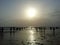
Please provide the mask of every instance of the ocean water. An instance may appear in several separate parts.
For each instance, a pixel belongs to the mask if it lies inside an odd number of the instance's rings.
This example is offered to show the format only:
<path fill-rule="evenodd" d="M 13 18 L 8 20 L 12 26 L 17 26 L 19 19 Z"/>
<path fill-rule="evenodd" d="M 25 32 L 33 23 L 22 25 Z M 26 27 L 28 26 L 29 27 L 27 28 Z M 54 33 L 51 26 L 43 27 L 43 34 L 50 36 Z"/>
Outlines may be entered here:
<path fill-rule="evenodd" d="M 58 29 L 54 30 L 56 31 L 54 33 L 53 30 L 47 29 L 45 30 L 37 29 L 29 27 L 24 29 L 19 30 L 15 30 L 11 32 L 8 30 L 4 30 L 3 34 L 1 31 L 0 34 L 0 45 L 60 45 L 60 30 Z"/>

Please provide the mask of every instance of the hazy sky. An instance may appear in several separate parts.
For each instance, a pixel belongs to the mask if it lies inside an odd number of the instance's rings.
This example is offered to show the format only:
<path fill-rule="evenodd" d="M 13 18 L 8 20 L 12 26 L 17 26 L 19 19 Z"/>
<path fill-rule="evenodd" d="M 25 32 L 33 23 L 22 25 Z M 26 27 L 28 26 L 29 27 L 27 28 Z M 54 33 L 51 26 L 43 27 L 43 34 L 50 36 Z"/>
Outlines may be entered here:
<path fill-rule="evenodd" d="M 34 26 L 38 26 L 42 25 L 51 26 L 52 24 L 56 26 L 60 26 L 60 0 L 0 0 L 0 26 L 28 26 L 33 25 Z M 38 10 L 38 15 L 36 15 L 36 17 L 30 20 L 30 19 L 25 17 L 26 15 L 24 12 L 24 11 L 27 7 L 31 7 L 36 8 L 37 12 Z"/>

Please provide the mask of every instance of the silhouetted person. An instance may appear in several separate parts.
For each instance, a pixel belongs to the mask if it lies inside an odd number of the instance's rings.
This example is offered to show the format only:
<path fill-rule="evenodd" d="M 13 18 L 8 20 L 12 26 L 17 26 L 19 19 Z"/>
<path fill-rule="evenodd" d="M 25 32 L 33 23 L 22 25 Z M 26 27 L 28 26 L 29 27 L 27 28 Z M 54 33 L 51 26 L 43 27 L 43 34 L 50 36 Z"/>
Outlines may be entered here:
<path fill-rule="evenodd" d="M 52 30 L 52 27 L 50 27 L 50 30 Z"/>
<path fill-rule="evenodd" d="M 53 27 L 50 27 L 50 30 L 53 30 L 53 36 L 55 36 L 55 29 L 57 28 Z"/>
<path fill-rule="evenodd" d="M 19 30 L 18 26 L 16 29 L 17 30 Z"/>
<path fill-rule="evenodd" d="M 18 29 L 21 30 L 21 27 Z"/>
<path fill-rule="evenodd" d="M 3 28 L 2 26 L 2 33 L 4 29 Z"/>
<path fill-rule="evenodd" d="M 10 33 L 12 33 L 12 27 L 10 27 Z"/>
<path fill-rule="evenodd" d="M 56 29 L 60 29 L 60 27 L 56 27 Z"/>

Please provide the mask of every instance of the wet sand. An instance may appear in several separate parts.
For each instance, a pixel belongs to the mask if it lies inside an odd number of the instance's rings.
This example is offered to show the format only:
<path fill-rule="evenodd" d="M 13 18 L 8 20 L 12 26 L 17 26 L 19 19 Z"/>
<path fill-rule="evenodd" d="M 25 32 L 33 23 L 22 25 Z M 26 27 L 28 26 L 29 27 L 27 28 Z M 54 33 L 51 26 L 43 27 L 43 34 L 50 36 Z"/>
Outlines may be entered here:
<path fill-rule="evenodd" d="M 55 30 L 55 33 L 53 33 L 53 30 L 48 30 L 50 29 L 46 30 L 42 30 L 28 27 L 29 28 L 27 28 L 20 30 L 16 30 L 12 32 L 6 31 L 2 32 L 4 33 L 0 32 L 0 45 L 60 45 L 60 30 L 59 29 Z"/>

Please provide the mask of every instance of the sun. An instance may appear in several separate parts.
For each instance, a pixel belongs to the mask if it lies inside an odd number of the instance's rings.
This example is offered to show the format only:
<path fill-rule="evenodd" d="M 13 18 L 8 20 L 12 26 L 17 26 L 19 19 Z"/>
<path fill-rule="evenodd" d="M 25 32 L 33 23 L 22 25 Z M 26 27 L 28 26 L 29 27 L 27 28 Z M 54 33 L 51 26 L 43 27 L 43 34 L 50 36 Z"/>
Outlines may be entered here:
<path fill-rule="evenodd" d="M 29 9 L 28 7 L 26 11 L 27 17 L 32 18 L 36 16 L 37 12 L 36 13 L 37 10 L 35 8 L 31 7 Z"/>

